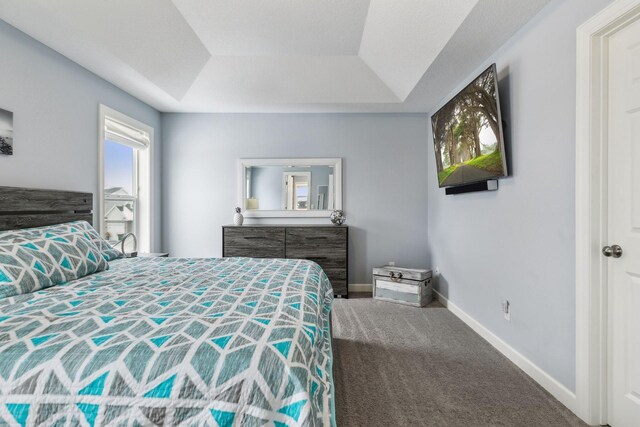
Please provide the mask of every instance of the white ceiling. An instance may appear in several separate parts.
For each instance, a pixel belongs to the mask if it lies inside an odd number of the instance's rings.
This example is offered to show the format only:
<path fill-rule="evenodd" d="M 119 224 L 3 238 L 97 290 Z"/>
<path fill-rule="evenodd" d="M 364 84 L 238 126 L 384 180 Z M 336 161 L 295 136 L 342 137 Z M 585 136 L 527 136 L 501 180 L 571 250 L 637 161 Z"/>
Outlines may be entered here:
<path fill-rule="evenodd" d="M 213 56 L 278 56 L 289 55 L 312 56 L 337 56 L 346 55 L 353 56 L 358 54 L 370 0 L 295 0 L 291 1 L 237 0 L 173 0 L 174 5 Z"/>
<path fill-rule="evenodd" d="M 545 5 L 548 0 L 165 0 L 0 0 L 0 18 L 119 87 L 162 111 L 200 112 L 426 112 Z"/>

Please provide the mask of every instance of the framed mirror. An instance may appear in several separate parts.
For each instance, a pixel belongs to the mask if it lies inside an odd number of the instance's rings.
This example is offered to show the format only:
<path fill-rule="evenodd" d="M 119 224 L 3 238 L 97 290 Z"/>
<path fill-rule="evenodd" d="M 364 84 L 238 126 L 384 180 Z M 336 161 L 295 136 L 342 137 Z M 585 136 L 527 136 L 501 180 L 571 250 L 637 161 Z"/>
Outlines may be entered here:
<path fill-rule="evenodd" d="M 294 158 L 292 159 L 240 159 L 238 165 L 238 205 L 242 208 L 245 217 L 328 217 L 332 210 L 342 209 L 342 160 L 338 158 Z"/>

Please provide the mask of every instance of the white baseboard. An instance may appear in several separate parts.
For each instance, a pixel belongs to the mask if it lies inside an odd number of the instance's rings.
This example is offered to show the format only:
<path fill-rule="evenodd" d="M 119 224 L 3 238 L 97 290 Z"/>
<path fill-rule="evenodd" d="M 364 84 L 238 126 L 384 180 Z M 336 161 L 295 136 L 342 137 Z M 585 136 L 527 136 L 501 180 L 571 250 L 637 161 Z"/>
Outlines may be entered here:
<path fill-rule="evenodd" d="M 373 286 L 370 282 L 365 284 L 349 284 L 348 287 L 349 292 L 372 292 L 373 288 Z"/>
<path fill-rule="evenodd" d="M 505 342 L 454 304 L 447 300 L 447 298 L 434 290 L 434 295 L 440 302 L 444 306 L 488 342 L 527 374 L 570 410 L 575 413 L 578 407 L 575 393 L 568 389 L 535 364 Z"/>

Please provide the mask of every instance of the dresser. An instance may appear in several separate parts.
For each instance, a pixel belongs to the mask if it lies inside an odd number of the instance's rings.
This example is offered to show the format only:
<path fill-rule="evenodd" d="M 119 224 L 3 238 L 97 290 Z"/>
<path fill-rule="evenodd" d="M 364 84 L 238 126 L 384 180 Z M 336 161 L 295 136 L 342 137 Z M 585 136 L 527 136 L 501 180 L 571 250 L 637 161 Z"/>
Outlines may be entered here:
<path fill-rule="evenodd" d="M 324 270 L 332 285 L 335 296 L 348 297 L 348 227 L 344 226 L 324 225 L 249 225 L 247 226 L 223 226 L 222 239 L 223 257 L 283 258 L 292 259 L 306 259 L 318 263 Z"/>

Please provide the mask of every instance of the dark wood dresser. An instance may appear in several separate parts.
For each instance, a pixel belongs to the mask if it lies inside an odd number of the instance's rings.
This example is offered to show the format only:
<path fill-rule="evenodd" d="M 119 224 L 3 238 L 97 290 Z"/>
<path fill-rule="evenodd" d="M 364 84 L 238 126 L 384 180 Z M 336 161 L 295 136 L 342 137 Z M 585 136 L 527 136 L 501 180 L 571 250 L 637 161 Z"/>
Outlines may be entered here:
<path fill-rule="evenodd" d="M 348 226 L 320 225 L 246 225 L 244 226 L 223 226 L 223 257 L 283 258 L 292 259 L 306 259 L 318 263 L 323 269 L 331 282 L 335 296 L 348 297 Z"/>

